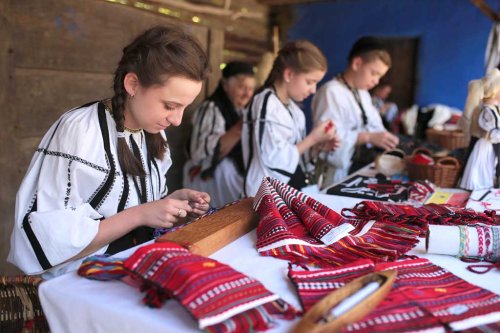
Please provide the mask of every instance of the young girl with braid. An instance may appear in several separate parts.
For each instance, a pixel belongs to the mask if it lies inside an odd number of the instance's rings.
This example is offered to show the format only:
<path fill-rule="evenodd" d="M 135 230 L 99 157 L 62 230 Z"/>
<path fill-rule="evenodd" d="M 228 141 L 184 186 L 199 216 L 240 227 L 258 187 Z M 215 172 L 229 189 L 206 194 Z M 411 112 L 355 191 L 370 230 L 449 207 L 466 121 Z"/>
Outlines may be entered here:
<path fill-rule="evenodd" d="M 270 176 L 278 179 L 299 190 L 306 185 L 306 173 L 308 169 L 308 159 L 304 157 L 312 147 L 324 150 L 329 150 L 337 148 L 340 142 L 335 133 L 335 124 L 330 120 L 326 120 L 313 129 L 310 134 L 306 135 L 305 115 L 297 104 L 315 92 L 317 83 L 324 77 L 327 69 L 327 62 L 322 52 L 311 42 L 304 40 L 298 40 L 286 44 L 279 52 L 275 60 L 271 71 L 261 92 L 255 95 L 243 117 L 244 121 L 242 137 L 242 149 L 247 168 L 244 180 L 244 190 L 247 195 L 255 195 L 261 183 L 263 177 Z"/>
<path fill-rule="evenodd" d="M 170 126 L 178 126 L 181 122 L 184 110 L 198 95 L 208 71 L 208 62 L 204 52 L 193 36 L 175 27 L 154 27 L 144 32 L 125 48 L 114 77 L 114 96 L 109 100 L 90 103 L 66 112 L 49 130 L 42 140 L 17 195 L 15 224 L 11 239 L 11 249 L 8 259 L 27 274 L 48 273 L 44 276 L 55 275 L 77 268 L 83 258 L 92 254 L 115 253 L 152 239 L 154 228 L 169 228 L 188 214 L 200 215 L 208 210 L 210 198 L 207 193 L 184 189 L 168 194 L 166 174 L 172 162 L 164 130 Z"/>

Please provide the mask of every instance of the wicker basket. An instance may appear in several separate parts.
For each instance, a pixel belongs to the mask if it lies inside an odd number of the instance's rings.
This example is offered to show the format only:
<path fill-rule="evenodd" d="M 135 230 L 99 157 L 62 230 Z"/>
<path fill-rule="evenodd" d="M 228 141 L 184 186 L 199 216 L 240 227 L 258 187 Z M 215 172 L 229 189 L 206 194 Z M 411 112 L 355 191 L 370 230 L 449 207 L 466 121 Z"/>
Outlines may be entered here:
<path fill-rule="evenodd" d="M 462 131 L 456 130 L 451 131 L 449 130 L 437 130 L 432 128 L 428 128 L 426 132 L 427 141 L 437 144 L 441 146 L 446 149 L 451 150 L 459 148 L 466 148 L 469 144 L 469 140 Z"/>
<path fill-rule="evenodd" d="M 49 328 L 42 309 L 38 296 L 38 285 L 43 281 L 40 278 L 27 276 L 0 276 L 0 332 L 32 333 L 37 332 L 49 332 Z"/>
<path fill-rule="evenodd" d="M 410 157 L 407 158 L 407 167 L 408 175 L 411 180 L 428 180 L 440 187 L 447 188 L 451 188 L 455 187 L 461 172 L 462 166 L 458 159 L 449 156 L 436 158 L 434 164 L 428 165 L 412 162 L 413 156 L 418 153 L 426 154 L 432 156 L 429 150 L 422 148 L 417 148 Z"/>
<path fill-rule="evenodd" d="M 375 167 L 377 171 L 387 176 L 391 176 L 403 173 L 406 167 L 405 153 L 400 149 L 392 149 L 386 151 L 375 158 Z"/>

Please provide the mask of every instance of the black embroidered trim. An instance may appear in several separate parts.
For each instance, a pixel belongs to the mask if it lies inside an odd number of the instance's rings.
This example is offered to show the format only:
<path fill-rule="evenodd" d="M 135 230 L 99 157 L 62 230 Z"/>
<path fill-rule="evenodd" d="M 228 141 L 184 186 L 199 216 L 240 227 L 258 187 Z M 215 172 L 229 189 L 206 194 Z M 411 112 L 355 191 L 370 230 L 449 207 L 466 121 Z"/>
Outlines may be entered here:
<path fill-rule="evenodd" d="M 253 146 L 254 128 L 252 120 L 252 110 L 254 101 L 253 97 L 247 110 L 247 115 L 246 120 L 248 128 L 249 138 L 249 154 L 247 163 L 244 174 L 243 191 L 244 197 L 248 196 L 246 189 L 247 180 L 248 178 L 248 174 L 253 158 Z M 267 103 L 270 96 L 272 92 L 270 91 L 265 96 L 261 110 L 261 114 L 267 107 Z"/>
<path fill-rule="evenodd" d="M 123 176 L 123 182 L 122 195 L 120 199 L 119 206 L 118 204 L 117 212 L 119 212 L 123 211 L 128 201 L 129 188 L 128 177 L 126 173 L 124 171 Z"/>
<path fill-rule="evenodd" d="M 158 193 L 160 196 L 161 180 L 159 168 L 155 159 L 153 158 L 151 158 L 151 160 L 155 169 L 156 169 L 156 172 L 158 180 Z"/>
<path fill-rule="evenodd" d="M 39 148 L 38 147 L 37 152 L 45 154 L 45 155 L 54 156 L 60 157 L 68 159 L 72 161 L 76 161 L 92 168 L 99 171 L 106 173 L 108 173 L 109 170 L 76 156 L 65 153 L 53 151 L 50 151 L 44 148 Z"/>
<path fill-rule="evenodd" d="M 290 178 L 293 178 L 291 177 L 295 175 L 287 171 L 280 169 L 274 168 L 270 168 L 270 170 L 277 172 Z"/>
<path fill-rule="evenodd" d="M 95 210 L 102 205 L 104 201 L 108 196 L 116 177 L 116 170 L 114 161 L 110 146 L 109 132 L 107 123 L 105 107 L 103 103 L 98 103 L 98 116 L 105 152 L 106 160 L 110 169 L 108 174 L 107 174 L 103 185 L 95 195 L 90 201 L 89 203 Z"/>
<path fill-rule="evenodd" d="M 71 191 L 71 165 L 73 161 L 71 159 L 68 164 L 67 173 L 67 177 L 68 181 L 66 191 L 66 196 L 64 199 L 64 204 L 65 208 L 67 208 Z"/>
<path fill-rule="evenodd" d="M 36 237 L 31 227 L 30 221 L 29 217 L 32 212 L 36 210 L 37 206 L 37 202 L 35 198 L 35 200 L 31 210 L 25 216 L 23 220 L 23 228 L 31 245 L 38 260 L 42 268 L 45 270 L 49 269 L 53 267 L 50 263 L 43 250 L 40 243 Z"/>
<path fill-rule="evenodd" d="M 263 136 L 267 111 L 267 106 L 268 100 L 270 96 L 272 93 L 272 91 L 271 91 L 267 93 L 264 99 L 260 115 L 259 130 L 259 145 L 262 145 Z"/>
<path fill-rule="evenodd" d="M 146 203 L 148 198 L 148 191 L 145 177 L 142 177 L 134 176 L 133 179 L 136 190 L 141 203 Z M 133 154 L 135 155 L 136 159 L 140 160 L 143 167 L 145 164 L 142 155 L 138 146 L 136 142 L 131 135 L 129 138 L 130 144 L 132 148 Z M 139 179 L 139 183 L 138 184 L 137 179 Z M 140 187 L 139 185 L 140 182 Z"/>

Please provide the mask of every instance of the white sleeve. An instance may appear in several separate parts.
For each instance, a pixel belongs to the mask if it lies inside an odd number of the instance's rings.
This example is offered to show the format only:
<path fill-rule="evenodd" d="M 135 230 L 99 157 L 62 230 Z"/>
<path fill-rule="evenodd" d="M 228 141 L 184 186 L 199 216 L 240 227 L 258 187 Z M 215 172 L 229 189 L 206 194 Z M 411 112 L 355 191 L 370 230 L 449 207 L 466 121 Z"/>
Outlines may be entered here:
<path fill-rule="evenodd" d="M 300 155 L 295 142 L 293 141 L 297 134 L 294 128 L 285 126 L 280 120 L 290 116 L 283 114 L 284 108 L 280 107 L 280 103 L 274 95 L 271 95 L 266 107 L 267 109 L 265 121 L 262 134 L 262 142 L 260 142 L 260 155 L 265 166 L 272 170 L 282 174 L 285 173 L 293 174 L 298 166 Z M 261 123 L 257 123 L 257 127 L 261 126 Z"/>
<path fill-rule="evenodd" d="M 203 163 L 204 169 L 211 166 L 212 159 L 219 154 L 219 139 L 226 132 L 225 127 L 225 121 L 218 107 L 211 101 L 207 101 L 198 109 L 193 120 L 193 128 L 190 151 L 193 164 L 195 165 Z"/>
<path fill-rule="evenodd" d="M 109 169 L 107 164 L 102 160 L 93 160 L 91 155 L 100 156 L 105 160 L 105 155 L 100 133 L 95 135 L 93 126 L 78 118 L 80 124 L 62 122 L 53 126 L 45 136 L 19 189 L 16 200 L 16 219 L 11 241 L 11 249 L 8 260 L 28 274 L 34 274 L 51 268 L 75 256 L 88 246 L 97 234 L 102 216 L 89 203 L 91 198 L 106 181 Z M 88 137 L 95 138 L 90 144 Z M 97 252 L 105 252 L 105 247 Z"/>
<path fill-rule="evenodd" d="M 351 109 L 346 99 L 328 85 L 318 92 L 314 99 L 313 106 L 314 126 L 317 126 L 325 120 L 331 119 L 335 122 L 337 133 L 341 140 L 341 146 L 336 150 L 328 155 L 328 159 L 329 163 L 340 169 L 344 169 L 349 168 L 359 133 L 356 124 L 352 122 L 352 113 L 356 111 Z"/>

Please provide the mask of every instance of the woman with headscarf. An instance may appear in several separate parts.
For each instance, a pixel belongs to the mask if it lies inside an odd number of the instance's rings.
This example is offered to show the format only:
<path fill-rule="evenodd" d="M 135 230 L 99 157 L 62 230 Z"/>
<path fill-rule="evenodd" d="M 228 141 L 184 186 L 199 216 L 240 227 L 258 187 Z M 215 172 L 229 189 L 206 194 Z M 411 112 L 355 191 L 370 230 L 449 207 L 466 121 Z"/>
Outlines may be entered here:
<path fill-rule="evenodd" d="M 255 87 L 255 80 L 252 65 L 237 61 L 228 63 L 222 72 L 222 78 L 213 94 L 198 108 L 193 117 L 193 128 L 190 145 L 190 158 L 185 167 L 184 184 L 196 189 L 202 190 L 210 194 L 214 206 L 218 207 L 238 199 L 242 194 L 244 167 L 241 148 L 242 110 L 248 103 L 252 97 Z"/>

